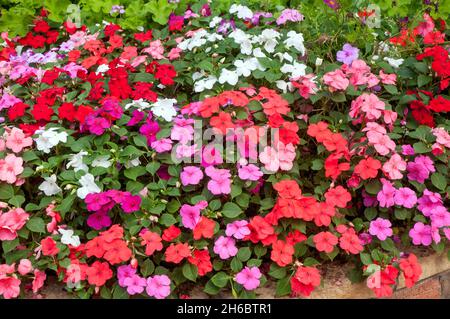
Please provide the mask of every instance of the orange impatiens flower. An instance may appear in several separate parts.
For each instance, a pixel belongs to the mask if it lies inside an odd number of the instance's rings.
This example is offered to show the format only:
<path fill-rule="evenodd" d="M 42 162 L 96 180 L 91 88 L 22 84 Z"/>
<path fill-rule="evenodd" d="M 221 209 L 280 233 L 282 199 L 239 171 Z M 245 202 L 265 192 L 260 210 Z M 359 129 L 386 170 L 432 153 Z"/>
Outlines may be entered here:
<path fill-rule="evenodd" d="M 361 177 L 364 180 L 371 178 L 375 178 L 378 174 L 378 171 L 381 167 L 381 162 L 377 160 L 370 157 L 366 158 L 368 159 L 363 159 L 355 166 L 354 173 Z"/>
<path fill-rule="evenodd" d="M 291 245 L 281 240 L 277 240 L 276 242 L 272 244 L 271 260 L 278 264 L 280 267 L 284 267 L 293 262 L 294 247 Z"/>
<path fill-rule="evenodd" d="M 301 194 L 301 190 L 297 182 L 293 180 L 285 180 L 278 182 L 273 186 L 276 191 L 277 191 L 279 196 L 282 198 L 290 199 L 295 198 L 300 198 Z"/>
<path fill-rule="evenodd" d="M 232 123 L 231 115 L 228 113 L 224 112 L 220 112 L 217 116 L 211 117 L 210 121 L 210 125 L 214 128 L 221 133 L 225 135 L 228 129 L 233 129 L 235 126 L 233 122 Z"/>
<path fill-rule="evenodd" d="M 339 186 L 332 188 L 329 189 L 325 194 L 326 202 L 336 207 L 345 208 L 348 202 L 351 201 L 351 194 L 343 187 L 339 185 Z"/>
<path fill-rule="evenodd" d="M 204 118 L 208 118 L 212 116 L 212 114 L 217 113 L 219 110 L 220 106 L 219 99 L 216 97 L 205 98 L 201 103 L 201 107 L 200 105 L 199 110 L 200 115 Z"/>
<path fill-rule="evenodd" d="M 109 263 L 96 261 L 86 270 L 86 274 L 88 279 L 89 284 L 99 287 L 103 286 L 106 282 L 108 280 L 113 277 L 113 273 L 108 264 Z"/>
<path fill-rule="evenodd" d="M 144 231 L 144 232 L 140 234 L 141 240 L 142 238 L 141 244 L 146 246 L 145 254 L 149 256 L 150 256 L 156 251 L 160 251 L 163 249 L 162 240 L 159 234 L 149 231 Z"/>
<path fill-rule="evenodd" d="M 165 254 L 165 260 L 168 262 L 176 263 L 176 264 L 180 263 L 183 259 L 188 257 L 191 256 L 191 252 L 188 244 L 186 243 L 179 243 L 177 244 L 172 244 L 166 249 Z"/>
<path fill-rule="evenodd" d="M 220 105 L 224 106 L 225 105 L 231 104 L 232 105 L 241 107 L 246 106 L 249 102 L 249 100 L 247 96 L 241 92 L 237 91 L 225 91 L 218 96 L 218 97 Z"/>
<path fill-rule="evenodd" d="M 206 217 L 202 216 L 200 220 L 195 227 L 193 231 L 193 237 L 196 241 L 202 238 L 212 238 L 214 234 L 214 231 L 216 223 L 212 220 Z"/>

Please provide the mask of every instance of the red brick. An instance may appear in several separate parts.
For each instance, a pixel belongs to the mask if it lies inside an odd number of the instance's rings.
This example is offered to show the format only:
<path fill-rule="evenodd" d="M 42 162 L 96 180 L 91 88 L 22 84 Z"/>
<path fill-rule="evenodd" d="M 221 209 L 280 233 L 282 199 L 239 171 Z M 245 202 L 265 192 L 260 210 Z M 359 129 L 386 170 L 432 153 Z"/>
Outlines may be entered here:
<path fill-rule="evenodd" d="M 438 299 L 442 298 L 441 291 L 441 284 L 438 278 L 430 278 L 423 281 L 410 288 L 405 288 L 395 292 L 392 298 L 395 299 Z"/>

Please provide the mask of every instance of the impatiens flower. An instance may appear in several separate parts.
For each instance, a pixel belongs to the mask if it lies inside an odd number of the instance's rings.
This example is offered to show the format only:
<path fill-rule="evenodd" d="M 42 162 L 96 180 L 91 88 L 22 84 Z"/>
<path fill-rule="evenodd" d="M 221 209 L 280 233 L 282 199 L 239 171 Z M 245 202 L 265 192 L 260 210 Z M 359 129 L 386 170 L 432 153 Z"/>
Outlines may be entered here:
<path fill-rule="evenodd" d="M 260 279 L 262 275 L 258 267 L 244 267 L 236 276 L 236 282 L 242 285 L 247 290 L 253 290 L 257 288 L 260 284 Z"/>
<path fill-rule="evenodd" d="M 145 231 L 140 233 L 140 238 L 142 239 L 141 244 L 146 246 L 145 251 L 145 255 L 150 256 L 156 251 L 160 251 L 163 249 L 162 240 L 159 234 L 147 230 Z"/>
<path fill-rule="evenodd" d="M 214 250 L 214 253 L 218 254 L 220 258 L 224 260 L 234 256 L 237 254 L 238 250 L 236 246 L 235 245 L 235 241 L 234 239 L 230 237 L 220 236 L 215 242 L 213 252 Z"/>
<path fill-rule="evenodd" d="M 406 208 L 413 208 L 417 201 L 417 197 L 415 192 L 411 189 L 407 187 L 403 187 L 396 190 L 395 194 L 394 199 L 396 205 L 405 207 Z"/>
<path fill-rule="evenodd" d="M 117 268 L 117 272 L 118 282 L 119 286 L 124 287 L 125 287 L 125 279 L 133 277 L 136 273 L 136 269 L 134 268 L 130 265 L 122 265 Z"/>
<path fill-rule="evenodd" d="M 330 232 L 321 232 L 313 236 L 313 241 L 317 250 L 321 252 L 331 253 L 334 249 L 334 248 L 338 243 L 338 239 L 335 235 Z"/>
<path fill-rule="evenodd" d="M 24 148 L 31 146 L 33 141 L 31 137 L 26 137 L 23 131 L 20 129 L 13 127 L 9 134 L 7 135 L 6 142 L 6 147 L 10 149 L 14 152 L 17 153 L 21 152 Z"/>
<path fill-rule="evenodd" d="M 349 81 L 343 72 L 339 69 L 336 70 L 331 72 L 324 73 L 323 80 L 325 84 L 329 86 L 329 90 L 332 92 L 340 90 L 346 90 L 350 83 Z"/>
<path fill-rule="evenodd" d="M 379 218 L 376 219 L 371 221 L 370 224 L 369 233 L 374 236 L 376 236 L 379 240 L 384 241 L 387 237 L 391 237 L 393 234 L 393 232 L 391 228 L 392 225 L 390 221 L 379 217 Z"/>
<path fill-rule="evenodd" d="M 403 273 L 405 278 L 405 283 L 406 287 L 410 288 L 411 287 L 419 280 L 421 275 L 422 275 L 422 268 L 420 264 L 418 262 L 417 257 L 413 254 L 408 254 L 410 255 L 406 258 L 402 258 L 399 264 L 399 266 Z"/>
<path fill-rule="evenodd" d="M 306 297 L 310 296 L 311 292 L 320 285 L 321 280 L 319 271 L 313 267 L 309 267 L 301 266 L 297 268 L 297 269 L 294 275 L 292 276 L 290 281 L 292 290 L 295 295 L 300 295 Z"/>
<path fill-rule="evenodd" d="M 77 196 L 82 199 L 83 199 L 90 193 L 99 193 L 101 190 L 97 185 L 94 180 L 94 176 L 92 174 L 88 173 L 84 175 L 79 179 L 79 183 L 81 184 L 81 187 L 77 189 Z"/>
<path fill-rule="evenodd" d="M 39 136 L 35 139 L 37 149 L 42 151 L 48 154 L 52 148 L 56 146 L 60 143 L 66 143 L 68 135 L 66 132 L 58 132 L 58 128 L 52 127 L 46 130 L 38 130 L 34 133 Z"/>
<path fill-rule="evenodd" d="M 177 112 L 174 106 L 177 102 L 175 99 L 160 99 L 158 98 L 157 102 L 153 103 L 151 109 L 154 115 L 160 117 L 161 117 L 168 122 L 171 122 L 173 118 L 177 115 Z"/>
<path fill-rule="evenodd" d="M 146 291 L 148 295 L 157 299 L 163 299 L 170 295 L 170 289 L 171 291 L 170 284 L 171 282 L 168 276 L 164 275 L 155 275 L 155 276 L 147 278 L 147 284 Z"/>
<path fill-rule="evenodd" d="M 201 214 L 200 212 L 201 208 L 197 205 L 192 206 L 187 204 L 183 204 L 180 209 L 180 213 L 182 220 L 183 226 L 190 229 L 194 229 L 198 222 L 199 222 Z"/>
<path fill-rule="evenodd" d="M 61 243 L 65 244 L 66 245 L 70 245 L 74 247 L 77 247 L 81 245 L 79 236 L 74 235 L 74 231 L 71 229 L 67 229 L 59 228 L 58 231 L 62 236 L 61 239 Z"/>
<path fill-rule="evenodd" d="M 244 220 L 238 220 L 228 224 L 227 225 L 225 234 L 229 237 L 233 237 L 237 239 L 242 239 L 246 237 L 246 236 L 250 234 L 250 230 L 248 227 L 248 222 Z"/>
<path fill-rule="evenodd" d="M 43 191 L 46 196 L 52 196 L 62 192 L 62 190 L 56 183 L 57 177 L 54 173 L 49 177 L 45 177 L 43 182 L 39 185 L 38 189 L 42 191 Z"/>
<path fill-rule="evenodd" d="M 212 271 L 213 269 L 211 261 L 211 258 L 207 249 L 203 250 L 194 250 L 193 254 L 192 256 L 188 258 L 189 263 L 193 264 L 193 265 L 197 266 L 199 276 L 203 276 L 208 273 Z"/>
<path fill-rule="evenodd" d="M 208 175 L 211 179 L 207 185 L 208 189 L 212 194 L 216 195 L 225 194 L 229 194 L 231 191 L 231 178 L 230 180 L 231 175 L 227 169 L 217 169 L 212 166 L 208 166 L 205 170 L 206 175 Z"/>
<path fill-rule="evenodd" d="M 348 202 L 351 201 L 351 196 L 349 192 L 343 187 L 339 185 L 339 186 L 332 188 L 329 189 L 325 194 L 326 202 L 334 206 L 342 208 L 345 208 Z"/>
<path fill-rule="evenodd" d="M 18 272 L 23 276 L 29 273 L 33 270 L 33 267 L 31 261 L 28 259 L 21 259 L 18 266 Z"/>
<path fill-rule="evenodd" d="M 350 45 L 351 44 L 346 43 L 343 47 L 343 50 L 337 52 L 336 57 L 337 61 L 341 62 L 350 66 L 352 62 L 358 58 L 359 53 L 359 49 Z"/>
<path fill-rule="evenodd" d="M 202 238 L 206 238 L 208 239 L 213 237 L 216 224 L 214 221 L 204 216 L 202 216 L 199 221 L 195 226 L 193 230 L 193 236 L 194 240 L 198 240 Z"/>
<path fill-rule="evenodd" d="M 47 277 L 45 272 L 37 269 L 35 269 L 34 272 L 34 277 L 32 283 L 32 289 L 33 293 L 37 293 L 44 285 L 44 283 Z"/>
<path fill-rule="evenodd" d="M 377 200 L 379 201 L 380 207 L 389 207 L 394 206 L 395 202 L 394 198 L 396 191 L 396 190 L 390 182 L 383 179 L 382 178 L 382 183 L 383 185 L 381 189 L 378 193 L 377 196 Z"/>
<path fill-rule="evenodd" d="M 22 165 L 23 165 L 23 160 L 21 157 L 17 157 L 13 154 L 8 154 L 4 159 L 0 159 L 0 181 L 6 182 L 10 184 L 16 183 L 18 179 L 18 175 L 22 173 L 24 169 Z"/>
<path fill-rule="evenodd" d="M 138 211 L 140 209 L 140 205 L 142 200 L 140 196 L 136 195 L 126 194 L 123 198 L 120 204 L 122 209 L 125 213 L 130 213 Z"/>
<path fill-rule="evenodd" d="M 170 151 L 172 148 L 172 142 L 171 140 L 167 138 L 165 138 L 151 142 L 151 146 L 156 152 L 161 153 Z"/>
<path fill-rule="evenodd" d="M 172 241 L 178 237 L 181 233 L 181 232 L 180 228 L 176 227 L 175 225 L 171 225 L 171 226 L 163 231 L 162 239 L 165 241 L 169 242 Z"/>
<path fill-rule="evenodd" d="M 9 240 L 13 240 L 17 237 L 17 233 L 26 223 L 30 215 L 21 208 L 16 208 L 4 213 L 0 212 L 0 241 Z"/>
<path fill-rule="evenodd" d="M 304 16 L 301 13 L 294 9 L 284 9 L 279 16 L 276 21 L 277 25 L 283 25 L 287 23 L 288 21 L 295 22 L 299 22 L 304 20 Z"/>
<path fill-rule="evenodd" d="M 281 240 L 277 240 L 276 242 L 272 244 L 271 260 L 278 264 L 280 267 L 284 267 L 293 262 L 294 247 L 291 245 Z"/>
<path fill-rule="evenodd" d="M 440 194 L 432 192 L 427 189 L 425 189 L 422 196 L 417 200 L 418 206 L 418 208 L 422 213 L 423 214 L 428 217 L 432 215 L 435 211 L 437 209 L 442 206 L 442 198 Z"/>
<path fill-rule="evenodd" d="M 249 164 L 249 165 L 239 167 L 238 171 L 238 175 L 240 179 L 245 180 L 257 181 L 263 174 L 257 166 L 253 164 Z"/>
<path fill-rule="evenodd" d="M 432 244 L 431 226 L 423 224 L 422 222 L 417 222 L 412 229 L 410 229 L 409 233 L 409 237 L 412 238 L 412 241 L 414 245 L 421 245 L 428 246 Z"/>
<path fill-rule="evenodd" d="M 383 165 L 383 170 L 386 175 L 392 180 L 401 179 L 404 175 L 400 172 L 405 170 L 407 166 L 407 163 L 403 160 L 399 154 L 393 154 Z"/>
<path fill-rule="evenodd" d="M 368 159 L 363 159 L 355 166 L 354 173 L 358 175 L 364 180 L 371 178 L 375 178 L 378 174 L 378 171 L 381 167 L 381 162 L 377 160 L 370 157 L 366 158 Z"/>
<path fill-rule="evenodd" d="M 2 295 L 4 299 L 9 299 L 18 297 L 20 293 L 20 286 L 21 282 L 20 279 L 14 277 L 6 276 L 4 276 L 0 271 L 0 295 Z"/>
<path fill-rule="evenodd" d="M 57 253 L 58 255 L 59 250 L 57 246 L 55 240 L 54 242 L 53 238 L 48 236 L 48 237 L 45 238 L 41 240 L 42 254 L 45 256 L 55 256 Z"/>
<path fill-rule="evenodd" d="M 172 244 L 166 249 L 165 254 L 165 260 L 168 262 L 172 262 L 176 264 L 180 263 L 184 258 L 186 258 L 191 255 L 190 249 L 187 243 L 181 244 L 183 243 L 180 243 L 176 244 Z"/>
<path fill-rule="evenodd" d="M 181 183 L 185 186 L 190 185 L 198 185 L 200 181 L 201 181 L 203 177 L 203 173 L 200 168 L 199 168 L 195 166 L 185 166 L 180 174 Z"/>
<path fill-rule="evenodd" d="M 414 162 L 408 162 L 407 166 L 408 178 L 410 180 L 416 181 L 420 183 L 424 183 L 431 173 L 435 172 L 433 161 L 427 156 L 422 155 L 415 158 Z"/>
<path fill-rule="evenodd" d="M 86 273 L 89 284 L 94 285 L 97 287 L 99 287 L 103 286 L 106 282 L 108 280 L 113 277 L 113 273 L 109 266 L 107 262 L 105 262 L 95 261 L 86 271 Z"/>
<path fill-rule="evenodd" d="M 347 232 L 343 233 L 339 240 L 340 247 L 348 253 L 353 254 L 358 254 L 364 249 L 359 238 L 355 233 L 350 231 L 345 231 Z"/>
<path fill-rule="evenodd" d="M 137 275 L 133 275 L 133 276 L 125 278 L 123 282 L 127 289 L 128 294 L 131 295 L 139 294 L 143 292 L 145 287 L 147 287 L 147 280 Z"/>

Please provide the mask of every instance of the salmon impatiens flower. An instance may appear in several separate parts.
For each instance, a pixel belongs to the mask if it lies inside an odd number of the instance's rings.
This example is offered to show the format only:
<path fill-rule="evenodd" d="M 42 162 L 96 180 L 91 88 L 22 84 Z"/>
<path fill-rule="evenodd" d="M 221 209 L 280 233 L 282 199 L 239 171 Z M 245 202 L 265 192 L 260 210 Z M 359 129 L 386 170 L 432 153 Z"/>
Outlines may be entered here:
<path fill-rule="evenodd" d="M 13 154 L 8 154 L 4 159 L 0 159 L 0 181 L 6 182 L 10 184 L 14 184 L 18 180 L 17 176 L 21 174 L 24 169 L 23 164 L 23 160 L 21 157 L 17 157 Z"/>
<path fill-rule="evenodd" d="M 32 145 L 33 141 L 31 137 L 26 137 L 26 136 L 22 130 L 14 127 L 7 136 L 6 141 L 6 147 L 12 150 L 13 152 L 18 153 L 22 151 L 23 149 Z"/>

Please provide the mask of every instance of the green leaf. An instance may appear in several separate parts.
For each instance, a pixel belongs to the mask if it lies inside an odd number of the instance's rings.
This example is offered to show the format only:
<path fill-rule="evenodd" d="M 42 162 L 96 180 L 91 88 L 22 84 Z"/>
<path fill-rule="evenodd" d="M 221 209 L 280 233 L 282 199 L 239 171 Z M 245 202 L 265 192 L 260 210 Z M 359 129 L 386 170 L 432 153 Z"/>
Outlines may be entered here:
<path fill-rule="evenodd" d="M 145 277 L 147 277 L 152 274 L 155 268 L 154 264 L 149 258 L 145 259 L 143 263 L 142 262 L 140 266 L 141 274 Z"/>
<path fill-rule="evenodd" d="M 65 214 L 71 210 L 74 201 L 76 197 L 76 195 L 75 194 L 71 194 L 64 198 L 61 202 L 57 207 L 57 210 L 62 216 L 64 219 Z"/>
<path fill-rule="evenodd" d="M 370 255 L 366 253 L 360 253 L 360 257 L 361 261 L 364 265 L 368 265 L 373 263 Z"/>
<path fill-rule="evenodd" d="M 126 290 L 117 285 L 116 285 L 114 289 L 113 295 L 113 299 L 129 299 L 129 295 Z"/>
<path fill-rule="evenodd" d="M 397 251 L 394 243 L 390 238 L 385 239 L 387 240 L 381 241 L 381 247 L 385 250 L 391 252 Z"/>
<path fill-rule="evenodd" d="M 445 176 L 439 173 L 435 173 L 431 175 L 431 178 L 432 184 L 440 190 L 444 192 L 447 186 L 447 180 Z"/>
<path fill-rule="evenodd" d="M 231 202 L 227 202 L 223 207 L 222 212 L 225 217 L 230 218 L 235 218 L 241 214 L 242 213 L 242 209 L 237 205 L 236 204 Z"/>
<path fill-rule="evenodd" d="M 374 219 L 377 215 L 377 209 L 373 207 L 369 207 L 364 210 L 364 216 L 370 221 Z"/>
<path fill-rule="evenodd" d="M 3 200 L 8 200 L 14 196 L 14 189 L 11 185 L 3 183 L 1 184 L 0 185 L 0 199 Z"/>
<path fill-rule="evenodd" d="M 276 287 L 276 291 L 275 296 L 278 297 L 279 297 L 291 294 L 291 289 L 290 278 L 288 277 L 284 277 L 277 282 Z"/>
<path fill-rule="evenodd" d="M 286 268 L 284 267 L 280 267 L 277 265 L 273 263 L 272 263 L 270 267 L 270 269 L 268 273 L 270 276 L 276 279 L 281 279 L 285 277 L 286 277 Z"/>
<path fill-rule="evenodd" d="M 431 82 L 432 81 L 432 77 L 424 75 L 420 74 L 422 75 L 419 75 L 417 80 L 418 84 L 418 87 L 421 87 Z"/>
<path fill-rule="evenodd" d="M 27 222 L 26 226 L 30 231 L 38 233 L 45 233 L 45 223 L 43 219 L 39 217 L 33 217 Z"/>
<path fill-rule="evenodd" d="M 421 154 L 430 152 L 431 150 L 425 143 L 421 142 L 418 142 L 413 144 L 413 149 L 414 147 L 415 152 Z"/>
<path fill-rule="evenodd" d="M 187 263 L 183 266 L 182 271 L 184 277 L 194 282 L 195 282 L 198 275 L 198 269 L 196 266 L 189 263 Z"/>
<path fill-rule="evenodd" d="M 168 227 L 176 223 L 176 219 L 171 215 L 166 213 L 162 215 L 159 220 L 159 223 L 167 227 Z"/>
<path fill-rule="evenodd" d="M 10 204 L 15 207 L 21 207 L 21 206 L 25 201 L 25 200 L 24 196 L 20 195 L 15 195 L 17 196 L 13 196 L 8 202 Z"/>
<path fill-rule="evenodd" d="M 147 172 L 148 172 L 152 175 L 153 175 L 157 172 L 160 167 L 160 163 L 158 162 L 150 162 L 152 163 L 147 164 L 146 168 Z"/>
<path fill-rule="evenodd" d="M 16 247 L 19 243 L 19 239 L 17 238 L 13 239 L 15 240 L 4 240 L 2 243 L 3 252 L 6 253 L 10 252 L 11 251 L 16 248 Z"/>
<path fill-rule="evenodd" d="M 231 278 L 224 272 L 217 272 L 211 279 L 212 283 L 217 287 L 222 288 L 226 286 L 228 281 Z"/>
<path fill-rule="evenodd" d="M 134 181 L 136 181 L 137 178 L 145 174 L 146 174 L 146 170 L 144 167 L 140 166 L 136 166 L 136 167 L 129 168 L 125 170 L 124 175 L 128 178 Z"/>
<path fill-rule="evenodd" d="M 251 251 L 249 247 L 242 247 L 244 248 L 240 248 L 237 254 L 238 259 L 243 262 L 247 261 L 251 256 Z"/>

